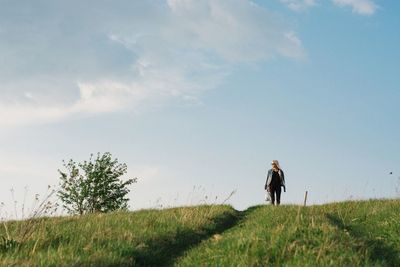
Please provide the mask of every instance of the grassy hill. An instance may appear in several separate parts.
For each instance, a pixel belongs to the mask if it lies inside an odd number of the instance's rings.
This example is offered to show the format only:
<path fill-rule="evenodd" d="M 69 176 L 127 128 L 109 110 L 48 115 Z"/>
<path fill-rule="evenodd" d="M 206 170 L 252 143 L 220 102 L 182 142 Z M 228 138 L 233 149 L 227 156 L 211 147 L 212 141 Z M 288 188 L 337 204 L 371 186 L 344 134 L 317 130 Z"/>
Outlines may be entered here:
<path fill-rule="evenodd" d="M 347 202 L 308 207 L 290 206 L 256 206 L 240 213 L 227 205 L 215 205 L 107 214 L 97 214 L 78 217 L 51 218 L 39 219 L 32 224 L 34 231 L 22 240 L 23 233 L 29 222 L 8 222 L 0 229 L 0 236 L 5 237 L 0 245 L 0 265 L 5 266 L 196 266 L 400 266 L 400 200 L 373 200 L 357 202 Z M 16 245 L 4 240 L 9 239 L 21 242 Z"/>

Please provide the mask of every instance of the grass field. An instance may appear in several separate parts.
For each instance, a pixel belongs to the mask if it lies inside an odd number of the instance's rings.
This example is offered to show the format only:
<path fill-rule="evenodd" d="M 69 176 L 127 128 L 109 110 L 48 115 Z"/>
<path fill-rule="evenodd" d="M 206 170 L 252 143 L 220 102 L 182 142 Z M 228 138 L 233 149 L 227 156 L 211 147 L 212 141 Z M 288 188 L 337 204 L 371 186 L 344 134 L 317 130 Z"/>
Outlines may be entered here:
<path fill-rule="evenodd" d="M 188 266 L 400 266 L 400 200 L 373 200 L 336 203 L 326 205 L 305 207 L 295 206 L 254 206 L 241 213 L 226 205 L 210 205 L 159 210 L 146 210 L 135 212 L 90 215 L 79 217 L 71 217 L 38 219 L 34 224 L 35 230 L 22 243 L 21 234 L 29 222 L 6 222 L 0 231 L 0 236 L 20 242 L 12 246 L 6 246 L 5 239 L 1 245 L 0 264 L 4 266 Z"/>

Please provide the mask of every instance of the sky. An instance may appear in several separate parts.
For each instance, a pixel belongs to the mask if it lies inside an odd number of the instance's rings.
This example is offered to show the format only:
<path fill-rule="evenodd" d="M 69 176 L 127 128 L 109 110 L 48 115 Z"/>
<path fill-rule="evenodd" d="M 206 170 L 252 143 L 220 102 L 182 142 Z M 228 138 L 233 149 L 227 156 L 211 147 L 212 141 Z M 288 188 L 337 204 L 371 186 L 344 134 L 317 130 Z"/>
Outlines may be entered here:
<path fill-rule="evenodd" d="M 63 160 L 87 161 L 91 153 L 108 152 L 129 166 L 126 178 L 137 177 L 139 182 L 132 186 L 129 194 L 131 210 L 137 209 L 226 202 L 238 209 L 264 203 L 265 174 L 272 159 L 278 159 L 285 173 L 287 190 L 282 196 L 282 203 L 301 204 L 307 189 L 309 203 L 317 204 L 354 199 L 399 197 L 400 183 L 400 74 L 400 2 L 380 0 L 242 0 L 52 1 L 48 0 L 28 1 L 0 0 L 0 201 L 11 207 L 14 201 L 31 203 L 35 194 L 43 195 L 49 185 L 57 187 Z"/>

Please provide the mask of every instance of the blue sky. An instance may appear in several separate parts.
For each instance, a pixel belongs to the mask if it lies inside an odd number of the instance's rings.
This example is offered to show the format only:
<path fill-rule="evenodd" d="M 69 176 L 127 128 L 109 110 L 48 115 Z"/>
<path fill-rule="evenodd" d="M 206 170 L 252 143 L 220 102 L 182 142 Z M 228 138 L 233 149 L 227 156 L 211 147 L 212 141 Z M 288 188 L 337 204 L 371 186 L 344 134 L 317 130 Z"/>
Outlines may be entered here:
<path fill-rule="evenodd" d="M 311 203 L 323 203 L 350 199 L 392 197 L 398 196 L 400 151 L 399 69 L 400 61 L 400 4 L 395 1 L 351 0 L 275 0 L 268 1 L 216 0 L 86 1 L 42 1 L 0 1 L 0 154 L 1 202 L 10 203 L 10 188 L 15 188 L 17 200 L 22 201 L 25 186 L 33 194 L 45 191 L 48 184 L 57 185 L 59 177 L 57 171 L 63 159 L 86 160 L 91 153 L 108 151 L 128 164 L 129 176 L 140 178 L 130 194 L 133 209 L 201 203 L 205 200 L 221 202 L 235 189 L 237 193 L 228 201 L 239 209 L 263 202 L 265 173 L 272 159 L 279 159 L 286 174 L 288 191 L 283 196 L 283 203 L 301 203 L 306 189 Z"/>

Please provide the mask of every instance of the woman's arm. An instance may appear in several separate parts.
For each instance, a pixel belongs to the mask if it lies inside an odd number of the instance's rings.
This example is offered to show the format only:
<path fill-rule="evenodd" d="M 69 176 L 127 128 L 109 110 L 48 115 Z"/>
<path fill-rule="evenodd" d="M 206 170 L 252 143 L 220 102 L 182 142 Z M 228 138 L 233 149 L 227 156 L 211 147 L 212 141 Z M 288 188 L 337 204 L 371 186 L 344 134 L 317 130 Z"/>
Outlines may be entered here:
<path fill-rule="evenodd" d="M 284 190 L 285 193 L 286 191 L 285 180 L 284 173 L 281 169 L 280 171 L 281 175 L 281 186 L 283 186 Z"/>
<path fill-rule="evenodd" d="M 268 170 L 267 172 L 267 176 L 265 186 L 265 190 L 269 190 L 268 189 L 269 180 L 271 175 L 271 170 Z"/>

